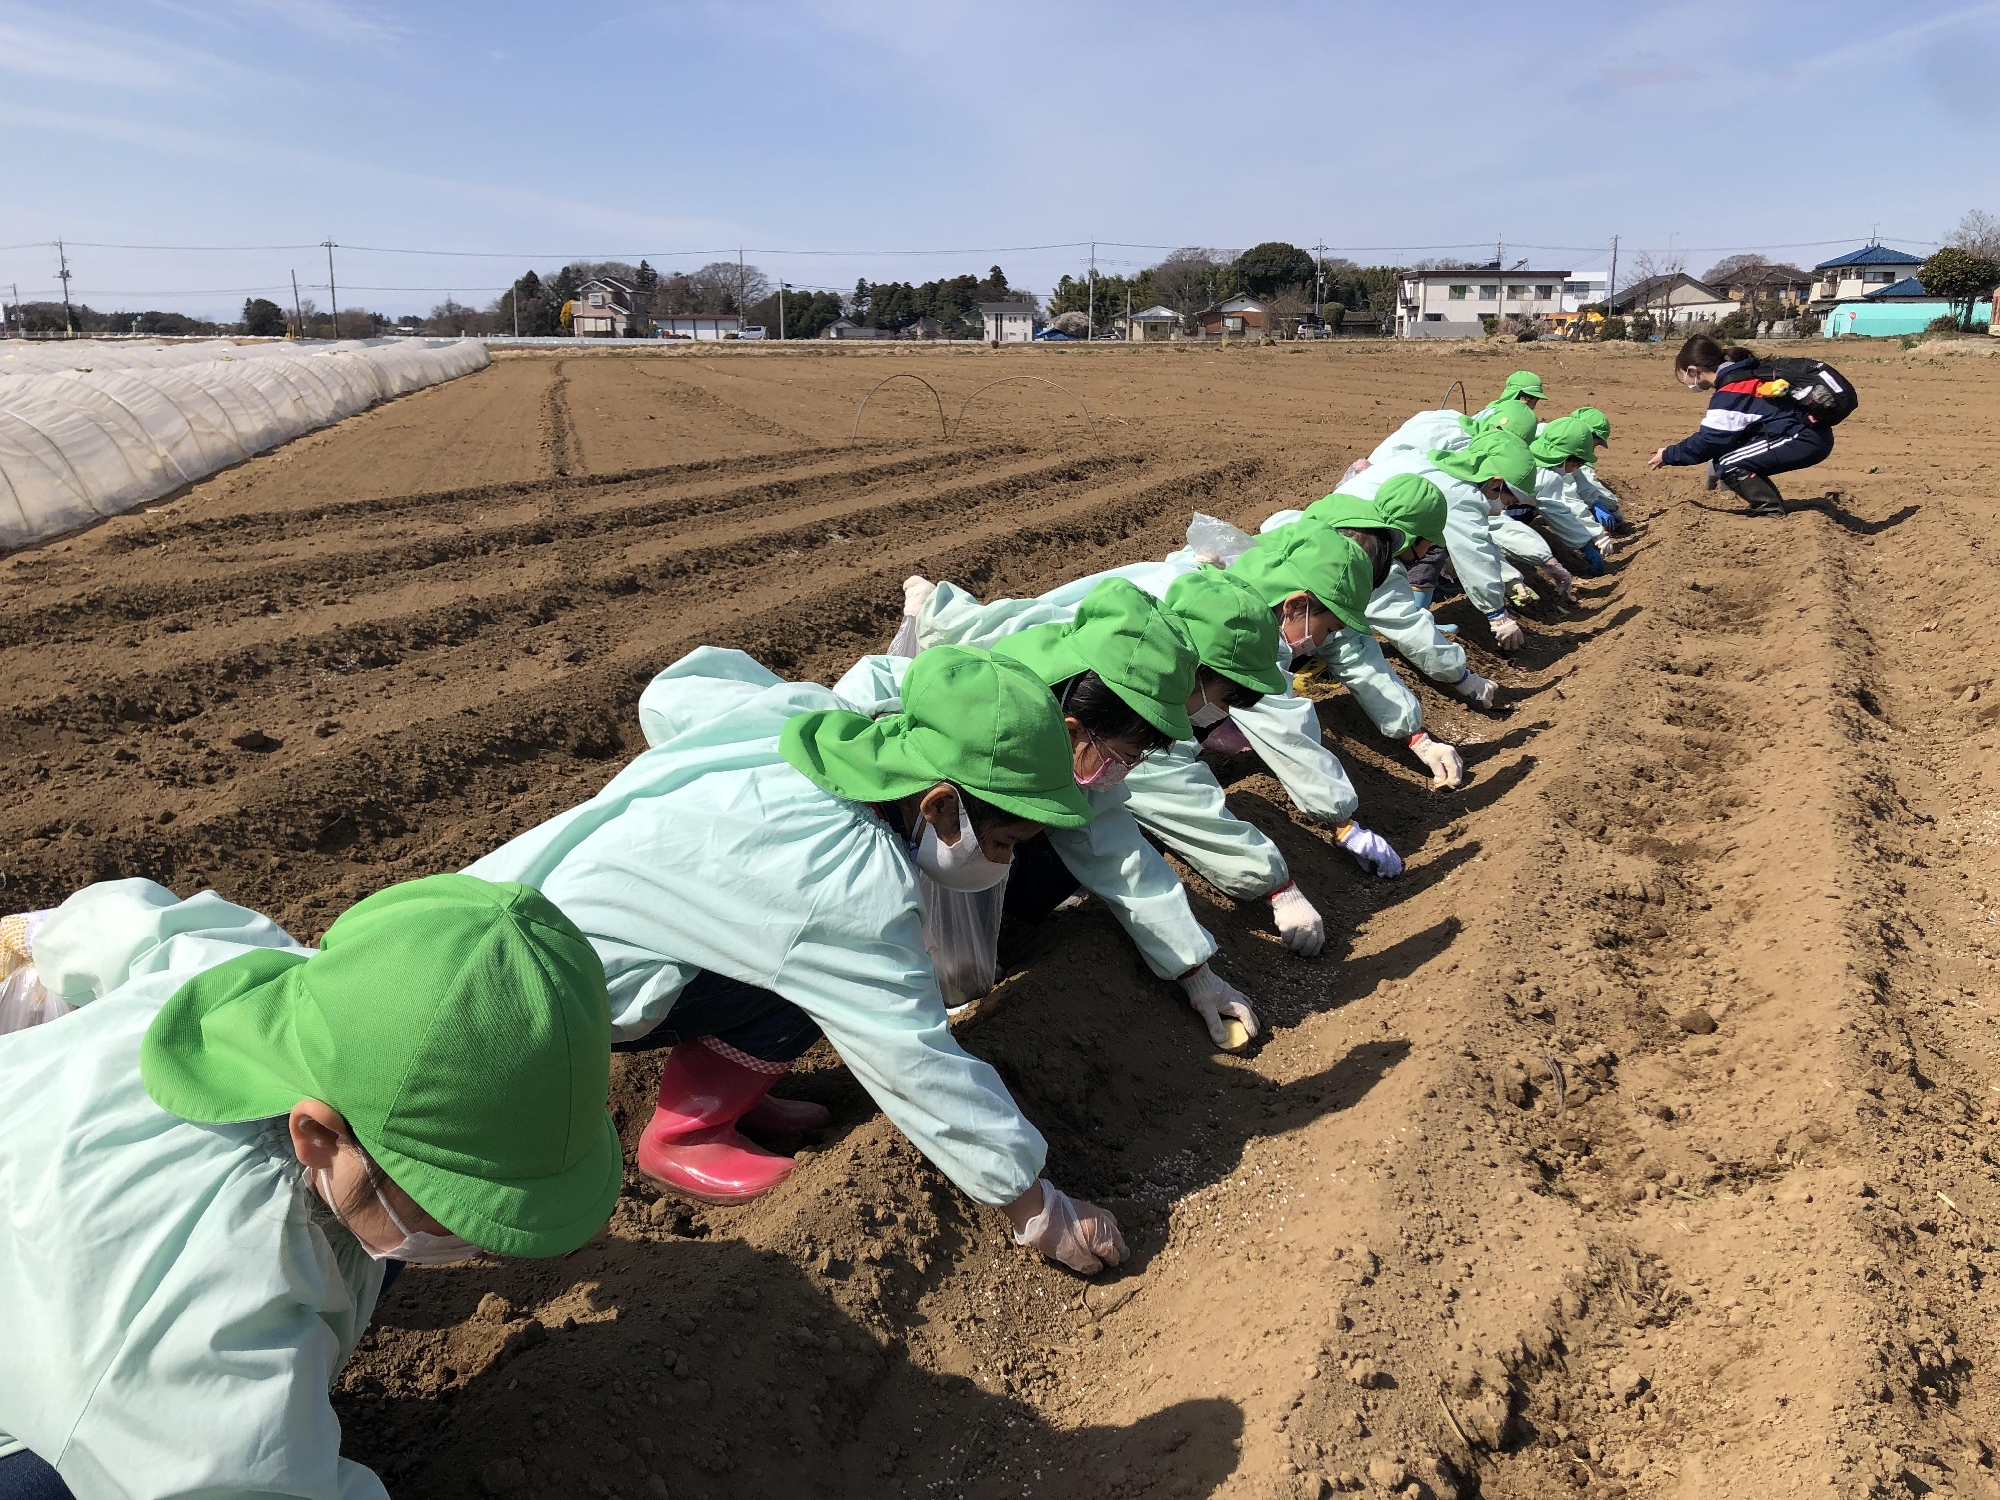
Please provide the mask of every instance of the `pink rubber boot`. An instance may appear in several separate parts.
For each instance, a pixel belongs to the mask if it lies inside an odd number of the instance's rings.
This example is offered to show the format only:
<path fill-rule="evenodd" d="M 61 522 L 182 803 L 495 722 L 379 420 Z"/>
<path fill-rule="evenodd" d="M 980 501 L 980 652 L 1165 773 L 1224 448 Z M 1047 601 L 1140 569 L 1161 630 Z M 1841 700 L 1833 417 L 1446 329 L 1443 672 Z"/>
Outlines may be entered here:
<path fill-rule="evenodd" d="M 639 1172 L 656 1184 L 704 1202 L 726 1204 L 752 1199 L 782 1182 L 793 1171 L 794 1160 L 761 1150 L 737 1131 L 736 1124 L 761 1101 L 785 1067 L 756 1061 L 731 1048 L 725 1054 L 710 1040 L 678 1044 L 669 1053 L 660 1081 L 655 1115 L 643 1132 L 636 1155 Z"/>

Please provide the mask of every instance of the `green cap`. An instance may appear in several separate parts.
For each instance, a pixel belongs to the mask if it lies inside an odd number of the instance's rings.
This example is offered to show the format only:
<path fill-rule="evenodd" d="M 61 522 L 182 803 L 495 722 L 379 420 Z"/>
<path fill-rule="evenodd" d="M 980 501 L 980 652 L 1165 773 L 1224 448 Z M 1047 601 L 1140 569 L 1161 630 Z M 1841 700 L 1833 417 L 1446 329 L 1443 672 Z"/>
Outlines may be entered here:
<path fill-rule="evenodd" d="M 1571 416 L 1582 420 L 1590 426 L 1596 443 L 1608 444 L 1611 436 L 1611 426 L 1605 413 L 1598 408 L 1587 406 L 1576 410 Z"/>
<path fill-rule="evenodd" d="M 1398 474 L 1385 481 L 1374 497 L 1375 506 L 1388 523 L 1437 545 L 1443 545 L 1448 506 L 1443 493 L 1434 483 L 1417 474 Z"/>
<path fill-rule="evenodd" d="M 1472 429 L 1475 433 L 1496 430 L 1505 431 L 1525 442 L 1533 438 L 1540 424 L 1539 420 L 1531 409 L 1517 399 L 1503 398 L 1485 416 L 1474 423 Z"/>
<path fill-rule="evenodd" d="M 1356 495 L 1336 491 L 1307 507 L 1304 514 L 1307 518 L 1336 528 L 1369 529 L 1384 530 L 1392 534 L 1392 552 L 1399 552 L 1409 544 L 1405 529 L 1382 513 L 1377 500 L 1365 499 Z"/>
<path fill-rule="evenodd" d="M 919 653 L 901 684 L 903 712 L 877 719 L 847 710 L 818 710 L 789 719 L 780 734 L 780 750 L 787 762 L 821 788 L 843 798 L 866 803 L 897 801 L 946 781 L 1023 819 L 1049 826 L 1078 829 L 1091 821 L 1090 809 L 1075 785 L 1069 732 L 1046 684 L 1022 665 L 978 648 L 940 645 Z"/>
<path fill-rule="evenodd" d="M 1595 437 L 1589 423 L 1574 414 L 1556 420 L 1546 425 L 1530 445 L 1531 454 L 1540 467 L 1558 470 L 1566 462 L 1573 459 L 1588 463 L 1595 454 Z"/>
<path fill-rule="evenodd" d="M 1546 399 L 1542 379 L 1536 373 L 1526 370 L 1517 370 L 1508 377 L 1499 399 L 1503 402 L 1522 396 L 1535 400 Z"/>
<path fill-rule="evenodd" d="M 551 1257 L 582 1245 L 604 1224 L 623 1186 L 623 1156 L 609 1111 L 610 1011 L 601 961 L 581 931 L 536 889 L 458 874 L 440 874 L 390 887 L 355 904 L 332 925 L 315 955 L 266 949 L 242 954 L 194 977 L 172 994 L 147 1028 L 139 1058 L 144 1086 L 162 1108 L 191 1122 L 230 1123 L 274 1117 L 310 1097 L 340 1110 L 359 1142 L 393 1181 L 452 1233 L 496 1254 Z"/>
<path fill-rule="evenodd" d="M 1313 596 L 1348 626 L 1359 631 L 1369 631 L 1365 610 L 1373 590 L 1372 569 L 1367 556 L 1355 543 L 1319 521 L 1307 519 L 1268 530 L 1229 569 L 1252 586 L 1269 608 L 1275 608 L 1290 596 L 1302 592 Z"/>
<path fill-rule="evenodd" d="M 1284 693 L 1288 683 L 1277 667 L 1278 635 L 1276 616 L 1253 587 L 1232 573 L 1214 568 L 1203 568 L 1175 579 L 1166 592 L 1162 605 L 1190 637 L 1199 662 L 1231 680 L 1262 693 Z"/>
<path fill-rule="evenodd" d="M 1455 451 L 1434 450 L 1428 457 L 1435 468 L 1464 482 L 1477 485 L 1498 476 L 1524 501 L 1532 498 L 1537 465 L 1526 443 L 1502 430 L 1495 429 L 1481 433 L 1466 449 Z"/>
<path fill-rule="evenodd" d="M 1193 736 L 1185 702 L 1194 690 L 1197 657 L 1181 628 L 1160 609 L 1159 603 L 1126 579 L 1112 577 L 1098 584 L 1084 597 L 1071 621 L 1032 627 L 996 643 L 994 654 L 1013 658 L 1028 667 L 1045 684 L 1052 686 L 1092 670 L 1146 721 L 1178 742 Z"/>

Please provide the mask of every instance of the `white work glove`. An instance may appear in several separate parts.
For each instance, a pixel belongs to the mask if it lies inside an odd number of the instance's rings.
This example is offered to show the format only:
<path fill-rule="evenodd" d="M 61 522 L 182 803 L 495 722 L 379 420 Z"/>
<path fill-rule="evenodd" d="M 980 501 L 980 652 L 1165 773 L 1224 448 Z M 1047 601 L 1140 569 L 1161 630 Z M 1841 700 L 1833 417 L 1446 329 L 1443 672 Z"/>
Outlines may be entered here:
<path fill-rule="evenodd" d="M 1552 558 L 1537 565 L 1537 570 L 1558 592 L 1564 599 L 1573 596 L 1574 577 L 1565 566 Z"/>
<path fill-rule="evenodd" d="M 1498 683 L 1468 669 L 1462 678 L 1449 686 L 1449 690 L 1475 706 L 1484 709 L 1491 709 L 1497 698 Z"/>
<path fill-rule="evenodd" d="M 936 591 L 937 584 L 919 575 L 912 575 L 903 582 L 904 616 L 915 617 L 923 606 Z"/>
<path fill-rule="evenodd" d="M 1525 643 L 1525 632 L 1521 624 L 1503 609 L 1488 616 L 1490 629 L 1496 644 L 1502 652 L 1518 651 Z"/>
<path fill-rule="evenodd" d="M 1403 860 L 1385 838 L 1355 822 L 1350 822 L 1337 836 L 1337 842 L 1358 860 L 1364 869 L 1384 879 L 1393 878 L 1403 873 Z"/>
<path fill-rule="evenodd" d="M 1597 546 L 1600 556 L 1607 562 L 1615 555 L 1618 543 L 1608 531 L 1603 532 L 1592 538 L 1593 543 Z"/>
<path fill-rule="evenodd" d="M 1045 1179 L 1039 1179 L 1043 1197 L 1041 1211 L 1013 1236 L 1017 1245 L 1030 1247 L 1082 1275 L 1093 1275 L 1107 1266 L 1121 1264 L 1129 1253 L 1116 1220 L 1110 1213 L 1090 1203 L 1078 1203 Z"/>
<path fill-rule="evenodd" d="M 1324 942 L 1325 931 L 1323 918 L 1297 888 L 1295 881 L 1289 881 L 1269 896 L 1277 929 L 1286 947 L 1301 956 L 1312 957 L 1320 952 Z"/>
<path fill-rule="evenodd" d="M 1259 1033 L 1258 1020 L 1247 998 L 1204 963 L 1179 979 L 1191 1005 L 1205 1022 L 1215 1046 L 1223 1050 L 1233 1050 L 1224 1016 L 1232 1018 L 1242 1025 L 1246 1041 Z"/>
<path fill-rule="evenodd" d="M 1408 746 L 1433 774 L 1433 788 L 1458 788 L 1464 782 L 1464 766 L 1459 751 L 1453 746 L 1436 740 L 1423 730 L 1419 730 L 1409 738 Z"/>

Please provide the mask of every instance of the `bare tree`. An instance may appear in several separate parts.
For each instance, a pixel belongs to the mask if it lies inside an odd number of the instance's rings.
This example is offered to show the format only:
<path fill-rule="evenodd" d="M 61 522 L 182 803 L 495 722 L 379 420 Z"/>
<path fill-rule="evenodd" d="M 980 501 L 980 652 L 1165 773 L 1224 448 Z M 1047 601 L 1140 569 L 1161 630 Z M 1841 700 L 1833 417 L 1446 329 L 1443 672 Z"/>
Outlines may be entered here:
<path fill-rule="evenodd" d="M 1987 260 L 2000 260 L 2000 218 L 1983 210 L 1974 209 L 1966 212 L 1948 238 L 1947 243 Z"/>
<path fill-rule="evenodd" d="M 1264 299 L 1268 330 L 1275 336 L 1286 337 L 1295 333 L 1298 326 L 1312 311 L 1311 299 L 1300 286 L 1284 286 Z"/>
<path fill-rule="evenodd" d="M 1678 253 L 1670 254 L 1642 249 L 1634 258 L 1635 281 L 1643 285 L 1640 301 L 1641 310 L 1652 312 L 1657 309 L 1666 310 L 1670 314 L 1670 299 L 1673 289 L 1673 278 L 1685 272 L 1685 256 Z"/>
<path fill-rule="evenodd" d="M 1233 258 L 1227 251 L 1190 245 L 1171 252 L 1151 271 L 1154 288 L 1164 304 L 1184 316 L 1191 316 L 1212 301 L 1222 275 Z"/>

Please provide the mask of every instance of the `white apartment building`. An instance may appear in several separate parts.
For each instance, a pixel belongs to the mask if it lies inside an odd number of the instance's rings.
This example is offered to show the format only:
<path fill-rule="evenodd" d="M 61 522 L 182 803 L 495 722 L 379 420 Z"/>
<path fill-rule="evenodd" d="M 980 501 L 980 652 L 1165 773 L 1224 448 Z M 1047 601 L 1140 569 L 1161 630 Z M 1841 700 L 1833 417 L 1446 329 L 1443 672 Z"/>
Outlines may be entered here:
<path fill-rule="evenodd" d="M 1610 280 L 1608 270 L 1573 272 L 1565 281 L 1562 294 L 1562 312 L 1575 313 L 1590 305 L 1608 302 L 1610 295 Z"/>
<path fill-rule="evenodd" d="M 1563 311 L 1566 284 L 1573 274 L 1566 270 L 1534 270 L 1525 262 L 1503 272 L 1497 265 L 1406 273 L 1400 281 L 1396 332 L 1401 337 L 1481 337 L 1484 332 L 1484 319 L 1510 316 L 1544 318 Z"/>

